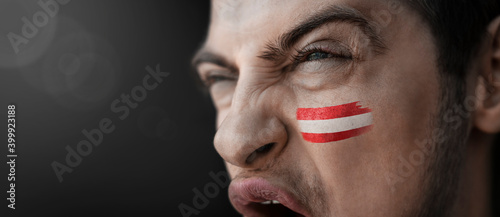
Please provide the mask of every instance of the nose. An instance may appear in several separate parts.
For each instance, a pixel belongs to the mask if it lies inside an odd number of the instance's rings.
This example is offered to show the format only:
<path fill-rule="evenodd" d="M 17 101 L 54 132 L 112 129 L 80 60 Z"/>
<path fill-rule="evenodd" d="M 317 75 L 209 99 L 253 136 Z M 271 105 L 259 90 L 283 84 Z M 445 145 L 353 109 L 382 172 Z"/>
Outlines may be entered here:
<path fill-rule="evenodd" d="M 287 140 L 287 136 L 285 128 L 281 122 L 276 118 L 266 118 L 256 112 L 245 112 L 238 114 L 233 113 L 228 115 L 219 128 L 214 139 L 215 147 L 217 151 L 225 161 L 236 166 L 244 168 L 254 168 L 256 169 L 264 167 L 279 155 L 284 147 Z"/>
<path fill-rule="evenodd" d="M 231 108 L 228 114 L 219 127 L 214 139 L 214 144 L 217 151 L 225 161 L 231 164 L 242 168 L 257 169 L 263 168 L 270 165 L 284 149 L 287 142 L 287 133 L 284 125 L 276 113 L 279 109 L 270 107 L 277 105 L 274 103 L 266 103 L 265 97 L 259 97 L 260 104 L 255 101 L 251 102 L 251 97 L 243 96 L 240 94 L 235 94 Z"/>

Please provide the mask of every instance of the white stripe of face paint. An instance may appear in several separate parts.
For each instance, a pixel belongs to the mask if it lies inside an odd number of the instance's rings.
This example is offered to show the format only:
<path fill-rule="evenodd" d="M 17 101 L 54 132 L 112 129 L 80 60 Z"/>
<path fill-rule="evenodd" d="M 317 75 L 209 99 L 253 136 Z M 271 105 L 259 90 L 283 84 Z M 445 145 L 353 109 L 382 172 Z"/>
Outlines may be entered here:
<path fill-rule="evenodd" d="M 371 125 L 373 122 L 373 118 L 371 113 L 362 114 L 353 116 L 332 119 L 322 120 L 298 120 L 301 130 L 301 132 L 306 133 L 332 133 L 345 131 L 359 128 Z"/>

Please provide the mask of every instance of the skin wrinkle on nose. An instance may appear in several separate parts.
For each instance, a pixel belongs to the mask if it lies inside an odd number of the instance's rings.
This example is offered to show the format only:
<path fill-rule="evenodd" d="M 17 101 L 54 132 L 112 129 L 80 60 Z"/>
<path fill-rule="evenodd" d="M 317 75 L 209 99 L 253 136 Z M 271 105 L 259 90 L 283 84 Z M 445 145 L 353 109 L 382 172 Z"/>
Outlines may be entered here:
<path fill-rule="evenodd" d="M 273 83 L 271 84 L 253 85 L 253 89 L 251 85 L 237 86 L 233 99 L 231 111 L 238 111 L 238 115 L 247 115 L 246 112 L 251 111 L 255 112 L 257 114 L 247 114 L 250 115 L 262 115 L 270 117 L 277 116 L 278 111 L 281 106 L 283 99 L 280 99 L 279 91 L 275 90 Z M 272 113 L 269 111 L 273 111 Z"/>
<path fill-rule="evenodd" d="M 239 155 L 238 159 L 245 158 L 247 163 L 251 163 L 258 155 L 254 151 L 266 144 L 280 142 L 280 138 L 275 139 L 274 137 L 286 137 L 286 131 L 280 122 L 275 116 L 277 114 L 270 114 L 269 111 L 281 110 L 276 108 L 280 106 L 279 104 L 280 100 L 269 89 L 272 85 L 265 84 L 265 86 L 250 88 L 250 85 L 241 86 L 237 88 L 233 104 L 229 116 L 230 120 L 225 120 L 223 124 L 235 127 L 235 134 L 240 137 L 237 139 L 232 136 L 233 143 L 238 142 L 242 144 L 234 144 L 238 146 L 242 146 L 236 154 Z M 285 135 L 279 135 L 281 131 Z M 265 123 L 258 121 L 255 120 L 261 120 Z M 271 101 L 272 103 L 267 103 Z M 254 132 L 253 130 L 258 130 Z"/>

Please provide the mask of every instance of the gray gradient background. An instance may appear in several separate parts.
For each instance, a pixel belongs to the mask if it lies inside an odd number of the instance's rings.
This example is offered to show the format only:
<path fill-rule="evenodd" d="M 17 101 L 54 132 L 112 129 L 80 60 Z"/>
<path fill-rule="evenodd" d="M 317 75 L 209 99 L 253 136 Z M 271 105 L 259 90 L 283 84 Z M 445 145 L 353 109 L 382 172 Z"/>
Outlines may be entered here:
<path fill-rule="evenodd" d="M 13 213 L 7 206 L 7 129 L 6 124 L 0 124 L 0 161 L 1 197 L 5 204 L 0 209 L 0 216 L 100 216 L 108 214 L 115 216 L 182 216 L 177 207 L 181 202 L 192 206 L 193 188 L 202 189 L 207 183 L 214 182 L 207 173 L 224 171 L 222 161 L 213 148 L 212 140 L 214 133 L 214 110 L 209 99 L 198 90 L 189 72 L 190 58 L 203 40 L 207 28 L 209 13 L 209 1 L 195 0 L 186 1 L 154 0 L 73 0 L 61 7 L 57 16 L 49 21 L 19 54 L 15 54 L 6 36 L 8 32 L 20 33 L 23 25 L 21 18 L 25 16 L 30 19 L 40 8 L 35 0 L 0 0 L 0 122 L 7 123 L 7 104 L 14 103 L 17 107 L 16 138 L 17 142 L 16 209 Z M 59 182 L 51 166 L 52 161 L 64 162 L 68 145 L 74 148 L 84 137 L 81 131 L 95 129 L 102 118 L 110 118 L 116 127 L 115 131 L 104 136 L 103 143 L 92 151 L 72 173 L 65 173 L 63 183 Z M 147 98 L 122 121 L 110 109 L 111 102 L 141 83 L 147 73 L 144 68 L 158 64 L 162 70 L 172 73 L 159 87 L 147 93 Z M 237 216 L 227 200 L 227 187 L 196 216 Z M 498 183 L 499 172 L 495 172 L 494 183 Z M 494 185 L 494 192 L 499 192 L 498 185 Z M 494 206 L 498 205 L 498 197 L 495 197 Z M 496 153 L 494 160 L 499 161 Z"/>
<path fill-rule="evenodd" d="M 192 206 L 193 188 L 201 189 L 212 180 L 207 173 L 223 171 L 224 167 L 212 144 L 214 132 L 214 111 L 209 100 L 200 93 L 189 74 L 190 58 L 203 40 L 207 28 L 209 12 L 209 1 L 111 0 L 72 0 L 66 5 L 61 5 L 58 13 L 16 56 L 6 36 L 8 32 L 21 33 L 22 17 L 30 19 L 40 8 L 35 0 L 0 0 L 0 112 L 1 122 L 7 123 L 7 104 L 12 103 L 17 106 L 17 122 L 16 208 L 14 212 L 7 208 L 7 178 L 8 170 L 6 166 L 7 142 L 6 124 L 0 124 L 1 151 L 0 176 L 2 180 L 0 190 L 3 201 L 0 216 L 90 216 L 106 214 L 134 216 L 182 216 L 177 207 L 182 202 Z M 92 151 L 72 173 L 65 173 L 63 183 L 59 182 L 51 166 L 52 161 L 65 162 L 67 144 L 74 148 L 80 140 L 86 139 L 80 131 L 95 129 L 102 118 L 110 118 L 116 127 L 115 131 L 104 136 L 103 143 Z M 110 109 L 111 102 L 141 83 L 148 65 L 154 68 L 158 63 L 162 71 L 172 73 L 156 89 L 148 92 L 147 98 L 122 121 Z M 197 216 L 235 216 L 235 212 L 227 201 L 227 187 Z"/>

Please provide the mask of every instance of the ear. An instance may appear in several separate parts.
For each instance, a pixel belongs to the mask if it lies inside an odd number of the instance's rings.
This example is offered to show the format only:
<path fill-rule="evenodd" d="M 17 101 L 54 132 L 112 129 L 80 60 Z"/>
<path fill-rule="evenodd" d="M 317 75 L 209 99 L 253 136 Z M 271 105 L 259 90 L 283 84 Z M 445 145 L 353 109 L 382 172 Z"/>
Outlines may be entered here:
<path fill-rule="evenodd" d="M 474 117 L 474 125 L 480 130 L 486 133 L 495 134 L 500 132 L 500 15 L 490 23 L 488 27 L 488 36 L 484 43 L 486 43 L 483 48 L 485 52 L 482 53 L 480 64 L 481 73 L 480 73 L 478 82 L 476 88 L 476 93 L 477 105 Z"/>

